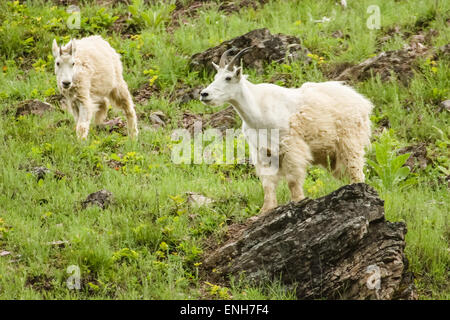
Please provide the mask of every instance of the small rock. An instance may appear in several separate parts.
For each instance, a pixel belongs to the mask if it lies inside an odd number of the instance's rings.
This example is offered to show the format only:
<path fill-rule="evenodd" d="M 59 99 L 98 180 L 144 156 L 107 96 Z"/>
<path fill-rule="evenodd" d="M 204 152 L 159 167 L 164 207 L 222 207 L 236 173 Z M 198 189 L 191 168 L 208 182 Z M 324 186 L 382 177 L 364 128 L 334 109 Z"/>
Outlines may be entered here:
<path fill-rule="evenodd" d="M 191 205 L 198 206 L 203 206 L 208 205 L 214 202 L 215 201 L 201 194 L 192 192 L 188 192 L 186 193 L 187 197 L 187 203 Z"/>
<path fill-rule="evenodd" d="M 106 121 L 103 124 L 107 129 L 110 132 L 115 132 L 124 133 L 121 131 L 123 131 L 122 129 L 126 127 L 126 123 L 119 117 L 116 117 L 116 118 Z"/>
<path fill-rule="evenodd" d="M 42 166 L 37 166 L 39 167 L 33 167 L 28 171 L 30 172 L 36 176 L 37 180 L 44 179 L 46 175 L 47 174 L 51 172 L 50 169 L 47 168 Z"/>
<path fill-rule="evenodd" d="M 410 157 L 406 160 L 405 166 L 409 167 L 412 172 L 416 167 L 416 163 L 421 170 L 426 169 L 427 165 L 432 162 L 431 159 L 428 158 L 427 153 L 426 145 L 423 143 L 418 143 L 420 144 L 408 146 L 403 148 L 398 151 L 398 154 L 401 154 L 410 153 Z"/>
<path fill-rule="evenodd" d="M 85 209 L 90 205 L 96 205 L 100 207 L 102 209 L 104 209 L 111 203 L 112 199 L 112 193 L 109 191 L 103 189 L 97 192 L 90 194 L 81 204 L 83 209 Z"/>
<path fill-rule="evenodd" d="M 27 100 L 22 102 L 21 102 L 17 108 L 15 116 L 17 119 L 17 117 L 31 114 L 41 116 L 47 111 L 51 110 L 52 108 L 50 104 L 37 100 Z"/>
<path fill-rule="evenodd" d="M 446 101 L 442 101 L 439 106 L 439 110 L 440 112 L 444 110 L 449 111 L 450 111 L 450 100 L 444 100 Z"/>
<path fill-rule="evenodd" d="M 47 245 L 54 246 L 61 248 L 62 248 L 69 244 L 69 241 L 65 240 L 58 240 L 56 241 L 48 242 Z"/>
<path fill-rule="evenodd" d="M 149 118 L 155 128 L 164 127 L 166 126 L 166 122 L 165 122 L 167 117 L 166 116 L 162 111 L 155 111 L 150 114 Z"/>
<path fill-rule="evenodd" d="M 0 257 L 6 256 L 11 254 L 11 252 L 4 250 L 2 251 L 0 251 Z"/>
<path fill-rule="evenodd" d="M 24 170 L 31 173 L 35 176 L 38 181 L 45 178 L 48 174 L 52 172 L 52 170 L 47 168 L 43 166 L 31 166 L 28 164 L 25 165 L 21 165 L 20 164 L 19 169 Z M 55 179 L 59 180 L 65 177 L 66 175 L 62 172 L 58 170 L 53 170 L 53 175 Z"/>
<path fill-rule="evenodd" d="M 344 35 L 342 31 L 341 30 L 337 30 L 330 35 L 334 38 L 344 38 Z"/>

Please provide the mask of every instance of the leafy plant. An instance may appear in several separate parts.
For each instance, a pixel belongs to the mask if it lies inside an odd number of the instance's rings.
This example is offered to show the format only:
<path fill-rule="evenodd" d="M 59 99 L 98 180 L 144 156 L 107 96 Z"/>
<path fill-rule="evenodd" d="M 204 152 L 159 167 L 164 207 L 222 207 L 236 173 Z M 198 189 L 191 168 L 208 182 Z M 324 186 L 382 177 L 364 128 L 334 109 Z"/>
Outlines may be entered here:
<path fill-rule="evenodd" d="M 174 3 L 167 4 L 160 1 L 158 5 L 152 7 L 152 8 L 145 10 L 145 8 L 142 0 L 133 0 L 132 4 L 127 7 L 132 16 L 131 21 L 141 27 L 147 28 L 151 27 L 156 28 L 162 26 L 169 20 L 170 14 L 176 7 Z"/>
<path fill-rule="evenodd" d="M 404 165 L 410 156 L 409 152 L 398 156 L 397 157 L 395 150 L 393 150 L 393 146 L 395 143 L 391 135 L 393 133 L 384 131 L 379 141 L 374 144 L 376 162 L 367 158 L 367 163 L 371 166 L 377 175 L 375 182 L 379 188 L 385 191 L 395 189 L 393 188 L 403 189 L 417 183 L 416 178 L 408 178 L 410 171 L 409 167 L 405 166 Z"/>

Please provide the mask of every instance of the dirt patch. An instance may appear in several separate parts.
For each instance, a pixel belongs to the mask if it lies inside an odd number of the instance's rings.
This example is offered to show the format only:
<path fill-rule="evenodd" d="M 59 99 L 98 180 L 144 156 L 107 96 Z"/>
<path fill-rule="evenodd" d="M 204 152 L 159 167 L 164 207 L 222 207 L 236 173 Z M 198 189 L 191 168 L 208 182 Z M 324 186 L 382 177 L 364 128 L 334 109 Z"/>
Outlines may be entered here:
<path fill-rule="evenodd" d="M 227 107 L 227 108 L 217 112 L 210 115 L 205 125 L 206 127 L 210 126 L 210 127 L 218 129 L 223 133 L 224 133 L 226 129 L 229 129 L 234 128 L 238 125 L 237 116 L 238 116 L 235 110 L 232 106 Z"/>
<path fill-rule="evenodd" d="M 227 129 L 236 128 L 238 123 L 237 116 L 238 116 L 236 112 L 232 106 L 230 106 L 225 109 L 209 115 L 195 114 L 189 111 L 185 111 L 182 116 L 182 119 L 180 125 L 184 128 L 189 130 L 193 134 L 195 128 L 195 124 L 199 122 L 200 129 L 203 130 L 209 127 L 214 128 L 220 130 L 223 135 Z"/>
<path fill-rule="evenodd" d="M 192 135 L 194 131 L 194 126 L 196 122 L 201 122 L 201 128 L 203 128 L 203 126 L 204 118 L 202 114 L 195 114 L 188 110 L 187 110 L 183 112 L 181 120 L 179 124 L 182 127 L 189 130 Z"/>
<path fill-rule="evenodd" d="M 150 85 L 148 82 L 144 84 L 138 89 L 133 92 L 134 102 L 142 105 L 147 103 L 148 99 L 150 99 L 151 96 L 156 93 L 159 93 L 160 89 L 160 88 L 155 85 L 156 84 Z"/>
<path fill-rule="evenodd" d="M 411 31 L 406 30 L 402 30 L 400 26 L 396 25 L 387 29 L 385 32 L 385 35 L 377 39 L 377 43 L 378 47 L 382 46 L 393 38 L 397 36 L 401 37 L 402 39 L 406 41 L 410 44 L 416 43 L 420 43 L 426 46 L 432 46 L 432 39 L 440 34 L 436 29 L 422 30 L 416 33 Z"/>
<path fill-rule="evenodd" d="M 118 170 L 124 166 L 124 164 L 123 162 L 118 160 L 111 159 L 107 161 L 107 165 L 111 168 L 115 170 Z M 123 154 L 120 154 L 120 153 L 116 155 L 121 159 L 123 159 Z"/>
<path fill-rule="evenodd" d="M 44 274 L 41 274 L 39 275 L 28 276 L 26 280 L 25 285 L 30 287 L 34 290 L 39 291 L 48 291 L 52 290 L 54 286 L 53 286 L 52 282 L 55 278 L 48 276 Z"/>
<path fill-rule="evenodd" d="M 398 151 L 398 154 L 403 154 L 410 153 L 410 156 L 406 162 L 405 166 L 409 167 L 411 171 L 415 171 L 417 168 L 422 170 L 426 169 L 427 165 L 432 163 L 432 161 L 427 155 L 426 143 L 419 143 L 419 144 L 408 146 L 403 148 Z"/>
<path fill-rule="evenodd" d="M 200 53 L 194 54 L 191 58 L 190 65 L 191 69 L 200 71 L 204 69 L 210 71 L 214 71 L 211 61 L 218 64 L 221 57 L 224 52 L 229 49 L 234 48 L 233 52 L 230 53 L 231 56 L 238 53 L 243 48 L 252 47 L 242 58 L 243 65 L 249 68 L 255 69 L 259 72 L 263 72 L 264 65 L 273 62 L 277 62 L 281 63 L 301 59 L 307 62 L 312 60 L 306 55 L 310 52 L 301 45 L 300 39 L 294 36 L 282 34 L 271 34 L 267 28 L 252 30 L 243 35 L 224 42 L 217 46 Z"/>
<path fill-rule="evenodd" d="M 206 9 L 214 4 L 213 3 L 209 3 L 205 1 L 193 1 L 187 5 L 183 5 L 182 1 L 177 1 L 175 10 L 171 13 L 171 22 L 167 28 L 167 31 L 171 33 L 176 28 L 183 24 L 187 24 L 188 22 L 187 18 L 193 18 L 198 16 L 198 10 L 203 8 Z"/>
<path fill-rule="evenodd" d="M 181 1 L 176 1 L 176 7 L 171 15 L 171 22 L 167 28 L 167 32 L 172 32 L 178 27 L 182 24 L 187 24 L 188 22 L 187 18 L 194 18 L 198 17 L 200 9 L 206 10 L 212 8 L 216 7 L 217 3 L 215 1 L 201 0 L 195 0 L 185 4 Z M 255 10 L 263 6 L 269 0 L 260 0 L 256 1 L 250 0 L 234 0 L 232 1 L 221 1 L 217 10 L 225 13 L 226 14 L 231 14 L 239 11 L 243 8 L 252 8 Z"/>
<path fill-rule="evenodd" d="M 171 99 L 176 101 L 180 104 L 185 104 L 192 100 L 198 100 L 200 97 L 200 93 L 204 86 L 200 86 L 192 87 L 182 86 L 182 87 L 175 90 L 171 97 Z"/>
<path fill-rule="evenodd" d="M 117 20 L 115 20 L 113 24 L 110 28 L 110 30 L 118 34 L 122 35 L 123 38 L 129 38 L 134 34 L 138 33 L 139 29 L 137 25 L 133 24 L 131 21 L 131 15 L 129 12 L 126 14 L 120 15 Z"/>
<path fill-rule="evenodd" d="M 41 180 L 46 178 L 48 174 L 52 174 L 55 179 L 59 180 L 66 176 L 64 173 L 58 170 L 52 170 L 43 166 L 35 166 L 27 164 L 28 165 L 20 165 L 19 168 L 20 170 L 24 170 L 28 172 L 33 174 L 36 178 L 37 181 Z"/>
<path fill-rule="evenodd" d="M 86 199 L 81 203 L 82 209 L 86 209 L 88 206 L 92 205 L 96 205 L 100 207 L 101 209 L 105 209 L 112 201 L 113 197 L 111 192 L 104 189 L 88 195 Z"/>
<path fill-rule="evenodd" d="M 229 14 L 233 13 L 238 12 L 243 8 L 251 8 L 255 10 L 259 9 L 265 4 L 269 1 L 267 0 L 256 0 L 258 1 L 250 0 L 242 0 L 238 1 L 222 1 L 219 7 L 219 10 Z"/>
<path fill-rule="evenodd" d="M 97 4 L 101 6 L 114 6 L 119 4 L 123 4 L 127 5 L 131 4 L 131 0 L 96 0 L 92 2 L 94 2 Z M 82 4 L 83 0 L 53 0 L 51 1 L 57 5 L 64 6 L 74 5 L 78 5 Z"/>
<path fill-rule="evenodd" d="M 123 135 L 126 135 L 126 122 L 119 117 L 118 117 L 111 119 L 104 122 L 101 126 L 106 129 L 109 133 L 116 132 L 117 132 Z"/>
<path fill-rule="evenodd" d="M 46 102 L 52 105 L 55 105 L 63 107 L 65 104 L 65 99 L 63 95 L 61 94 L 55 94 L 46 98 Z"/>
<path fill-rule="evenodd" d="M 338 62 L 340 63 L 330 64 L 321 64 L 320 66 L 321 70 L 328 79 L 334 79 L 340 75 L 346 70 L 355 66 L 355 64 L 350 62 Z"/>

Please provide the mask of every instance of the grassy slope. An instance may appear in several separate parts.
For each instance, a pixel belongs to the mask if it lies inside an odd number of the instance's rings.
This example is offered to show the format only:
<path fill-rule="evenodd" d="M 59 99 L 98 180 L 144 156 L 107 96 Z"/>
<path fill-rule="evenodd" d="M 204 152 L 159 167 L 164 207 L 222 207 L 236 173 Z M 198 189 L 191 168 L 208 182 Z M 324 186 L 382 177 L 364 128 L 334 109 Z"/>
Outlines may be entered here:
<path fill-rule="evenodd" d="M 256 289 L 239 280 L 230 288 L 219 288 L 206 283 L 196 275 L 204 238 L 214 232 L 219 236 L 231 221 L 239 221 L 257 213 L 263 197 L 262 189 L 251 168 L 240 166 L 174 165 L 170 160 L 170 135 L 185 109 L 197 112 L 214 112 L 196 101 L 181 106 L 169 102 L 168 95 L 179 85 L 206 85 L 212 76 L 189 72 L 188 65 L 190 55 L 255 28 L 268 27 L 273 33 L 282 32 L 298 36 L 312 52 L 324 58 L 326 65 L 346 61 L 357 63 L 380 51 L 400 48 L 407 41 L 398 36 L 379 47 L 376 41 L 389 26 L 400 25 L 402 31 L 414 31 L 416 23 L 434 8 L 435 1 L 354 1 L 345 11 L 334 2 L 304 1 L 272 1 L 257 10 L 245 8 L 239 12 L 226 15 L 214 4 L 169 33 L 164 29 L 170 22 L 167 6 L 153 5 L 152 10 L 160 13 L 163 22 L 140 27 L 136 37 L 124 39 L 110 29 L 110 17 L 126 14 L 126 5 L 108 6 L 103 13 L 98 13 L 100 7 L 87 0 L 81 6 L 83 22 L 81 31 L 66 29 L 64 8 L 42 1 L 28 1 L 24 6 L 8 1 L 0 3 L 0 135 L 0 250 L 11 251 L 11 256 L 0 257 L 0 298 L 134 298 L 157 299 L 199 298 L 206 294 L 216 298 L 265 298 L 286 299 L 294 297 L 275 282 Z M 417 280 L 421 298 L 449 299 L 449 192 L 441 180 L 444 174 L 437 166 L 448 167 L 449 112 L 435 112 L 437 102 L 448 98 L 449 76 L 449 60 L 439 60 L 434 71 L 426 61 L 419 61 L 422 72 L 415 74 L 408 89 L 396 81 L 384 82 L 374 78 L 355 85 L 375 103 L 374 122 L 387 115 L 392 128 L 390 142 L 395 148 L 425 140 L 436 164 L 416 173 L 418 183 L 405 191 L 395 186 L 380 191 L 386 202 L 386 216 L 391 221 L 405 220 L 408 226 L 406 251 Z M 152 69 L 159 76 L 155 83 L 162 89 L 144 105 L 136 105 L 140 113 L 163 110 L 173 120 L 166 128 L 156 131 L 148 129 L 148 123 L 141 122 L 141 136 L 136 144 L 125 137 L 93 129 L 87 142 L 76 141 L 73 121 L 68 114 L 56 111 L 47 113 L 42 117 L 27 116 L 16 119 L 2 111 L 28 98 L 48 99 L 56 90 L 50 46 L 53 37 L 61 40 L 100 32 L 123 56 L 125 77 L 132 91 L 150 79 L 146 70 Z M 268 66 L 262 76 L 249 71 L 251 81 L 262 82 L 288 75 L 287 85 L 297 86 L 306 81 L 327 80 L 315 62 L 309 66 L 296 63 L 290 66 L 282 65 Z M 346 182 L 334 180 L 325 170 L 314 168 L 304 185 L 309 197 L 323 196 Z M 450 7 L 449 3 L 440 0 L 437 18 L 427 26 L 440 31 L 432 41 L 435 47 L 449 43 L 450 32 L 444 18 Z M 80 210 L 80 200 L 100 189 L 109 189 L 114 195 L 114 204 L 103 211 L 96 207 Z M 62 180 L 48 178 L 40 181 L 19 167 L 26 164 L 43 165 L 67 174 Z M 186 205 L 183 194 L 188 191 L 195 191 L 217 200 L 217 204 L 209 208 L 192 209 Z M 365 25 L 367 7 L 372 4 L 380 4 L 382 30 L 368 30 Z M 66 269 L 69 265 L 80 265 L 83 287 L 80 291 L 68 290 L 65 282 L 68 276 Z M 115 170 L 107 166 L 111 154 L 128 154 L 125 169 Z M 308 12 L 314 17 L 333 16 L 332 10 L 336 10 L 335 20 L 325 24 L 315 24 L 309 21 Z M 71 245 L 59 249 L 47 244 L 56 240 L 69 240 Z M 288 201 L 288 188 L 283 184 L 278 191 L 279 201 Z M 351 36 L 343 41 L 330 36 L 337 29 Z M 377 176 L 367 168 L 368 183 L 376 185 Z M 414 102 L 410 112 L 403 107 L 406 99 Z M 62 119 L 70 119 L 70 123 L 56 124 Z"/>

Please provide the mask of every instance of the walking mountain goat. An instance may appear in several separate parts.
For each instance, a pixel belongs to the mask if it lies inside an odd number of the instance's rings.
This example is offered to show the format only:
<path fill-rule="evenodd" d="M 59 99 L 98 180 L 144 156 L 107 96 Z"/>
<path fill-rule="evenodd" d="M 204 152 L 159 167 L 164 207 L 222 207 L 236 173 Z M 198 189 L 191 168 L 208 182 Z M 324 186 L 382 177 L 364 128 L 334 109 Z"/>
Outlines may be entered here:
<path fill-rule="evenodd" d="M 264 193 L 264 202 L 260 213 L 265 213 L 277 206 L 276 188 L 280 178 L 286 177 L 293 201 L 299 201 L 304 198 L 303 185 L 308 164 L 318 164 L 331 169 L 334 176 L 341 178 L 343 173 L 349 175 L 352 182 L 364 182 L 365 178 L 363 172 L 365 149 L 370 143 L 371 128 L 369 116 L 373 107 L 372 103 L 353 89 L 339 82 L 333 81 L 318 83 L 306 82 L 299 88 L 286 88 L 267 83 L 255 84 L 248 81 L 242 73 L 242 68 L 236 66 L 240 59 L 250 48 L 246 48 L 233 57 L 226 65 L 227 56 L 233 49 L 227 50 L 222 56 L 218 65 L 213 64 L 217 71 L 213 82 L 200 93 L 200 100 L 206 104 L 218 106 L 228 102 L 232 104 L 242 120 L 242 130 L 250 148 L 251 154 L 256 156 L 252 159 L 255 165 L 256 172 L 262 182 Z M 274 144 L 274 139 L 270 137 L 271 147 L 262 146 L 255 135 L 248 134 L 252 131 L 261 131 L 262 128 L 267 132 L 275 129 L 279 135 Z M 279 170 L 266 170 L 269 165 L 262 154 L 278 149 Z"/>
<path fill-rule="evenodd" d="M 76 123 L 76 132 L 78 137 L 82 139 L 87 138 L 91 121 L 94 116 L 96 125 L 102 124 L 107 114 L 107 108 L 109 101 L 114 106 L 123 110 L 127 119 L 128 134 L 133 138 L 138 136 L 137 120 L 133 102 L 126 83 L 123 78 L 120 56 L 109 44 L 99 36 L 91 36 L 78 40 L 71 40 L 65 47 L 59 47 L 55 39 L 53 42 L 52 50 L 55 60 L 55 71 L 58 89 L 65 98 L 68 110 L 73 116 Z"/>

